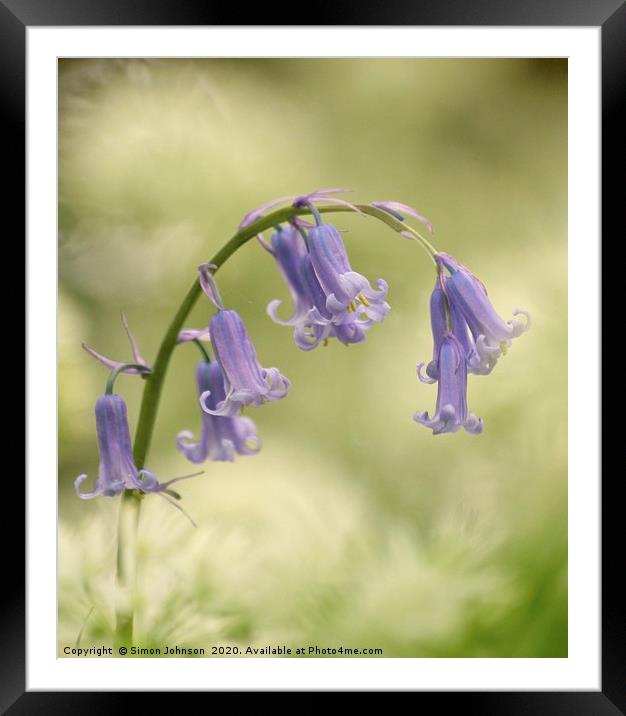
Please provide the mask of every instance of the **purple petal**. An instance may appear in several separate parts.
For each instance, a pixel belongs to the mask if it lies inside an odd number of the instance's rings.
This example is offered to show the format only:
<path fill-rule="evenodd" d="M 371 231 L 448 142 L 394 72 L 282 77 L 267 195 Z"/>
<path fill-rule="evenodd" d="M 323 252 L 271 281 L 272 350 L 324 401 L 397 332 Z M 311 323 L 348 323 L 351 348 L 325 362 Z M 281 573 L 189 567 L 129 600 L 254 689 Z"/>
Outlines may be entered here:
<path fill-rule="evenodd" d="M 126 367 L 122 372 L 135 375 L 139 374 L 144 375 L 151 372 L 151 368 L 141 355 L 136 341 L 129 328 L 127 320 L 123 312 L 121 314 L 121 319 L 130 343 L 133 356 L 133 362 L 146 368 L 138 368 L 135 366 Z M 84 343 L 81 343 L 82 348 L 97 360 L 111 370 L 117 369 L 131 361 L 117 361 L 106 357 Z"/>
<path fill-rule="evenodd" d="M 427 384 L 433 384 L 437 382 L 435 379 L 427 375 L 423 375 L 422 370 L 425 364 L 422 362 L 417 365 L 417 374 L 420 381 Z"/>
<path fill-rule="evenodd" d="M 210 340 L 210 335 L 208 327 L 201 329 L 184 329 L 179 332 L 177 339 L 177 343 L 180 344 L 193 341 L 202 340 Z"/>
<path fill-rule="evenodd" d="M 121 316 L 122 322 L 128 337 L 130 343 L 133 356 L 133 361 L 134 363 L 147 366 L 147 363 L 140 353 L 137 342 L 134 337 L 129 327 L 125 314 L 122 311 Z"/>
<path fill-rule="evenodd" d="M 318 189 L 305 196 L 314 196 L 318 195 L 322 196 L 331 194 L 344 193 L 350 193 L 355 190 L 344 188 L 327 188 L 325 189 Z"/>
<path fill-rule="evenodd" d="M 403 214 L 407 214 L 417 219 L 421 223 L 426 226 L 431 234 L 434 234 L 434 230 L 431 222 L 419 212 L 411 207 L 400 202 L 393 201 L 371 202 L 371 205 L 386 211 L 400 220 L 404 220 Z"/>
<path fill-rule="evenodd" d="M 340 199 L 332 197 L 323 197 L 315 195 L 310 198 L 310 202 L 326 202 L 324 203 L 339 205 L 344 206 L 364 216 L 363 212 L 356 206 L 350 203 Z"/>
<path fill-rule="evenodd" d="M 92 499 L 102 494 L 102 491 L 96 487 L 94 491 L 86 493 L 80 491 L 80 485 L 86 480 L 88 476 L 86 474 L 82 474 L 75 479 L 74 483 L 74 487 L 77 495 L 80 499 L 87 500 Z"/>
<path fill-rule="evenodd" d="M 301 266 L 302 258 L 307 255 L 307 249 L 302 237 L 294 227 L 288 226 L 273 233 L 271 239 L 271 249 L 282 276 L 289 289 L 294 307 L 291 318 L 284 320 L 280 319 L 277 314 L 277 308 L 282 303 L 278 300 L 272 301 L 267 308 L 267 313 L 277 323 L 283 325 L 295 325 L 305 317 L 311 307 L 311 302 L 301 272 Z"/>
<path fill-rule="evenodd" d="M 255 222 L 258 219 L 269 209 L 282 203 L 289 201 L 294 197 L 291 196 L 284 196 L 263 204 L 247 213 L 239 224 L 239 228 L 244 228 Z"/>
<path fill-rule="evenodd" d="M 204 292 L 218 309 L 222 310 L 224 307 L 218 288 L 213 275 L 213 269 L 216 268 L 214 264 L 206 263 L 198 267 L 200 285 Z"/>
<path fill-rule="evenodd" d="M 478 434 L 482 429 L 482 421 L 478 420 L 475 415 L 467 412 L 467 370 L 465 354 L 463 347 L 457 338 L 451 334 L 447 334 L 441 343 L 437 359 L 438 375 L 438 390 L 434 416 L 430 418 L 427 412 L 423 413 L 417 412 L 414 416 L 415 421 L 431 429 L 435 435 L 449 432 L 457 432 L 462 426 L 470 433 Z M 423 382 L 429 381 L 420 374 L 422 363 L 418 368 L 418 375 Z"/>

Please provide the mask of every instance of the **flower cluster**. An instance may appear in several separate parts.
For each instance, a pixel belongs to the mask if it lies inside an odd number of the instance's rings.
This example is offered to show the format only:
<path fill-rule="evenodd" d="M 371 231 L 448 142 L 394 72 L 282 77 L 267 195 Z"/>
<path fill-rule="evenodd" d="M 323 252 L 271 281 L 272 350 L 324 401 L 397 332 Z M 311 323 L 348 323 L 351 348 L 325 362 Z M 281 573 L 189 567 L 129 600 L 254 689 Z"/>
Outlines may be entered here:
<path fill-rule="evenodd" d="M 178 434 L 176 441 L 178 450 L 192 463 L 202 463 L 207 460 L 218 461 L 233 461 L 236 455 L 255 455 L 261 448 L 261 442 L 257 435 L 255 425 L 251 419 L 240 415 L 229 417 L 215 415 L 216 407 L 226 399 L 224 375 L 221 365 L 215 360 L 210 362 L 203 360 L 197 364 L 196 371 L 197 388 L 201 407 L 202 426 L 200 441 L 193 443 L 193 435 L 188 431 L 183 431 Z"/>
<path fill-rule="evenodd" d="M 299 219 L 293 219 L 290 224 L 277 226 L 268 244 L 261 239 L 262 244 L 274 258 L 291 294 L 294 311 L 289 319 L 281 319 L 278 315 L 279 300 L 271 301 L 267 308 L 268 315 L 278 324 L 293 327 L 294 341 L 300 349 L 308 351 L 331 338 L 335 338 L 345 345 L 361 342 L 365 340 L 367 330 L 384 319 L 389 310 L 389 305 L 386 301 L 388 286 L 384 279 L 378 279 L 374 289 L 366 277 L 351 268 L 344 243 L 337 229 L 331 224 L 324 223 L 315 208 L 315 201 L 338 202 L 359 211 L 355 207 L 342 200 L 328 197 L 328 192 L 338 190 L 322 190 L 293 199 L 293 207 L 310 207 L 317 224 L 313 226 Z"/>
<path fill-rule="evenodd" d="M 435 257 L 438 269 L 438 275 L 430 300 L 430 311 L 433 340 L 433 357 L 423 373 L 424 362 L 417 366 L 418 376 L 423 383 L 438 383 L 438 392 L 435 413 L 431 419 L 427 412 L 415 414 L 414 420 L 432 429 L 434 434 L 457 431 L 462 427 L 468 432 L 475 434 L 482 432 L 483 422 L 467 410 L 467 373 L 483 375 L 489 374 L 495 366 L 499 357 L 505 353 L 512 341 L 530 327 L 530 318 L 527 312 L 519 310 L 514 311 L 514 315 L 525 315 L 526 321 L 515 318 L 506 322 L 498 315 L 488 298 L 485 287 L 470 270 L 445 253 L 438 253 Z"/>
<path fill-rule="evenodd" d="M 261 442 L 257 435 L 255 424 L 251 419 L 242 415 L 243 409 L 248 405 L 259 406 L 266 402 L 285 398 L 289 388 L 289 382 L 277 368 L 265 368 L 259 363 L 254 345 L 240 316 L 236 311 L 225 309 L 213 277 L 214 267 L 209 263 L 199 267 L 200 285 L 218 310 L 210 319 L 208 329 L 202 330 L 186 330 L 179 332 L 178 343 L 193 341 L 197 343 L 201 337 L 208 337 L 214 352 L 213 360 L 202 350 L 204 359 L 197 364 L 196 379 L 199 403 L 202 415 L 202 426 L 200 440 L 194 443 L 192 434 L 185 430 L 178 434 L 176 441 L 179 450 L 190 462 L 201 463 L 206 460 L 223 461 L 233 461 L 236 455 L 254 455 L 261 449 Z"/>
<path fill-rule="evenodd" d="M 433 234 L 432 224 L 417 210 L 393 200 L 358 207 L 332 195 L 342 189 L 326 189 L 299 196 L 281 197 L 247 213 L 240 225 L 242 232 L 254 223 L 271 229 L 270 218 L 260 222 L 266 211 L 289 201 L 291 208 L 278 210 L 269 243 L 259 233 L 256 238 L 275 261 L 292 297 L 291 317 L 279 317 L 280 299 L 271 301 L 266 311 L 274 322 L 292 328 L 295 344 L 306 352 L 333 338 L 345 345 L 363 342 L 372 325 L 382 322 L 389 311 L 387 282 L 377 278 L 374 287 L 366 277 L 352 269 L 340 232 L 332 224 L 323 222 L 321 213 L 341 209 L 376 215 L 406 238 L 419 240 L 436 263 L 437 277 L 430 299 L 430 316 L 433 339 L 432 361 L 416 366 L 420 381 L 439 384 L 434 415 L 418 411 L 413 419 L 438 434 L 465 429 L 468 433 L 480 434 L 484 423 L 467 409 L 467 374 L 489 375 L 512 341 L 530 327 L 529 314 L 516 309 L 513 320 L 505 321 L 495 311 L 482 284 L 470 270 L 448 254 L 438 252 L 415 229 L 403 223 L 407 215 L 415 218 Z M 262 367 L 249 334 L 238 311 L 225 308 L 214 278 L 216 266 L 206 263 L 199 267 L 199 284 L 216 309 L 203 329 L 183 329 L 177 336 L 177 344 L 195 343 L 203 355 L 196 367 L 196 399 L 202 416 L 199 440 L 186 430 L 176 436 L 176 447 L 189 462 L 226 461 L 258 453 L 262 446 L 254 422 L 243 414 L 245 408 L 285 398 L 291 385 L 276 367 Z M 169 487 L 192 474 L 161 483 L 149 469 L 136 465 L 132 452 L 126 407 L 123 398 L 112 391 L 118 374 L 129 373 L 149 379 L 152 370 L 143 357 L 123 315 L 122 320 L 131 345 L 133 359 L 130 363 L 109 359 L 87 346 L 83 348 L 111 371 L 105 394 L 96 400 L 96 428 L 100 457 L 99 473 L 92 492 L 80 491 L 87 475 L 79 475 L 74 485 L 80 499 L 117 495 L 126 490 L 158 494 L 176 506 L 180 496 Z M 301 218 L 304 213 L 312 214 L 314 223 Z"/>
<path fill-rule="evenodd" d="M 193 443 L 193 435 L 186 430 L 177 435 L 176 444 L 180 452 L 190 461 L 197 464 L 207 460 L 232 461 L 236 455 L 254 455 L 262 448 L 253 420 L 241 414 L 245 406 L 259 406 L 265 402 L 284 398 L 288 392 L 289 382 L 277 368 L 263 368 L 258 361 L 256 350 L 241 318 L 236 311 L 225 309 L 212 275 L 214 266 L 206 263 L 199 268 L 201 286 L 218 310 L 210 319 L 208 327 L 200 329 L 186 329 L 179 332 L 177 343 L 195 342 L 200 348 L 204 358 L 196 367 L 197 398 L 203 415 L 200 440 Z M 100 457 L 99 473 L 93 492 L 82 492 L 80 488 L 88 476 L 83 474 L 75 480 L 75 491 L 82 500 L 101 496 L 113 497 L 125 490 L 159 494 L 180 510 L 173 498 L 180 498 L 169 486 L 194 474 L 161 483 L 150 469 L 137 467 L 132 453 L 126 406 L 122 397 L 112 392 L 115 379 L 122 372 L 145 376 L 152 371 L 139 352 L 138 346 L 123 316 L 123 322 L 131 344 L 134 364 L 111 360 L 85 345 L 85 350 L 111 370 L 106 393 L 96 401 L 96 428 Z M 210 341 L 214 354 L 212 361 L 201 341 Z"/>

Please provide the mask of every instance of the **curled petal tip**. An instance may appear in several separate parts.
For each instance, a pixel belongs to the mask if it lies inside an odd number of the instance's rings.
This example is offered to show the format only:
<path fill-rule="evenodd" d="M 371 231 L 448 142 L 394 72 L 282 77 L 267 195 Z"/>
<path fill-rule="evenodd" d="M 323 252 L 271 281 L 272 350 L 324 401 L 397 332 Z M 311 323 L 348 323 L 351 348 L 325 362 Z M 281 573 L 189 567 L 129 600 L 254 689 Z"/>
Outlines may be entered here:
<path fill-rule="evenodd" d="M 284 320 L 279 317 L 277 312 L 279 307 L 283 302 L 279 299 L 273 299 L 268 305 L 266 309 L 267 314 L 276 324 L 284 326 L 292 326 L 297 325 L 309 311 L 300 312 L 296 311 L 291 318 Z"/>
<path fill-rule="evenodd" d="M 420 381 L 427 384 L 433 384 L 437 382 L 436 379 L 422 373 L 422 370 L 425 365 L 425 362 L 420 362 L 417 366 L 417 375 Z"/>
<path fill-rule="evenodd" d="M 516 308 L 513 313 L 514 317 L 520 315 L 525 317 L 525 321 L 521 321 L 519 320 L 513 321 L 514 337 L 516 337 L 529 330 L 532 324 L 530 313 L 527 311 L 522 309 Z"/>
<path fill-rule="evenodd" d="M 470 413 L 464 425 L 465 430 L 469 433 L 475 435 L 482 433 L 483 429 L 483 418 L 477 418 L 474 413 Z"/>
<path fill-rule="evenodd" d="M 181 431 L 177 434 L 176 439 L 177 444 L 187 440 L 193 440 L 193 434 L 192 432 L 187 430 L 182 430 L 184 431 Z"/>
<path fill-rule="evenodd" d="M 207 413 L 212 414 L 211 408 L 207 407 L 207 400 L 211 394 L 211 390 L 206 390 L 200 394 L 199 399 L 200 405 L 203 411 Z"/>
<path fill-rule="evenodd" d="M 86 500 L 95 498 L 101 494 L 101 490 L 96 488 L 93 492 L 81 492 L 80 487 L 87 478 L 87 474 L 82 474 L 75 479 L 74 484 L 75 491 L 77 495 L 80 499 Z"/>

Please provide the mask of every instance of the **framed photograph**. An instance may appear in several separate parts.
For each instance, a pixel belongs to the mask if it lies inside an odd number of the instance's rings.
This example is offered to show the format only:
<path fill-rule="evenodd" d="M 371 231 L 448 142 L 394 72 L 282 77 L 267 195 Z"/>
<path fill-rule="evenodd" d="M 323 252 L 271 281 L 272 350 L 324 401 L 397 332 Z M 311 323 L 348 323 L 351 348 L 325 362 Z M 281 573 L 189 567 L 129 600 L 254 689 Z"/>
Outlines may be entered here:
<path fill-rule="evenodd" d="M 626 12 L 619 2 L 599 3 L 576 14 L 551 2 L 533 11 L 508 2 L 478 10 L 467 3 L 375 13 L 345 9 L 314 24 L 232 26 L 225 17 L 165 3 L 146 11 L 120 4 L 1 2 L 2 76 L 12 174 L 7 206 L 25 205 L 27 421 L 25 565 L 15 543 L 22 531 L 11 524 L 8 541 L 17 566 L 6 573 L 0 705 L 7 713 L 79 713 L 96 708 L 124 712 L 122 691 L 413 691 L 421 699 L 449 699 L 471 713 L 624 714 L 624 614 L 618 590 L 620 486 L 600 479 L 600 229 L 620 204 L 615 183 L 600 178 L 616 168 Z"/>

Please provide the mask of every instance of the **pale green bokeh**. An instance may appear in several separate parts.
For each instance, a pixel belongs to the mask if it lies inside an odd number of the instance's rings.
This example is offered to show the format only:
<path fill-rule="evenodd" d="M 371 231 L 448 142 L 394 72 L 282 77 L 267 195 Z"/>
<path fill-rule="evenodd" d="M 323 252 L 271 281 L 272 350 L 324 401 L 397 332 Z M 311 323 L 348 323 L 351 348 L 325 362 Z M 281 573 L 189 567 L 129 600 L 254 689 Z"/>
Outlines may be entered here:
<path fill-rule="evenodd" d="M 268 199 L 330 186 L 355 188 L 354 201 L 396 199 L 415 206 L 434 223 L 436 248 L 454 255 L 482 279 L 496 308 L 507 318 L 517 306 L 529 310 L 534 322 L 490 376 L 469 378 L 469 406 L 486 423 L 483 435 L 434 435 L 411 420 L 416 410 L 433 409 L 437 388 L 417 382 L 415 364 L 431 355 L 428 301 L 435 274 L 424 252 L 374 220 L 347 214 L 335 215 L 356 271 L 389 281 L 390 316 L 361 344 L 346 348 L 336 342 L 305 354 L 294 346 L 289 329 L 273 324 L 264 311 L 271 299 L 289 297 L 271 258 L 252 240 L 218 274 L 224 301 L 242 314 L 265 366 L 277 366 L 293 382 L 288 398 L 251 412 L 265 446 L 257 457 L 206 465 L 206 474 L 181 486 L 184 505 L 199 525 L 195 531 L 179 513 L 154 496 L 144 499 L 141 519 L 136 638 L 143 646 L 306 645 L 383 648 L 385 657 L 566 657 L 567 653 L 567 63 L 561 60 L 66 60 L 60 63 L 59 428 L 60 550 L 59 643 L 73 645 L 82 626 L 81 646 L 110 644 L 113 621 L 115 534 L 118 499 L 77 500 L 71 484 L 83 471 L 95 480 L 98 462 L 93 409 L 107 372 L 80 350 L 81 340 L 114 357 L 130 356 L 118 314 L 123 308 L 148 360 L 154 358 L 160 337 L 201 263 L 231 236 L 244 213 Z M 182 429 L 198 430 L 200 419 L 194 385 L 195 349 L 185 345 L 174 356 L 163 397 L 148 465 L 163 479 L 194 471 L 174 449 L 174 436 Z M 122 376 L 117 389 L 126 397 L 134 430 L 142 388 L 140 379 Z M 197 328 L 207 322 L 211 306 L 203 299 L 186 325 Z"/>

